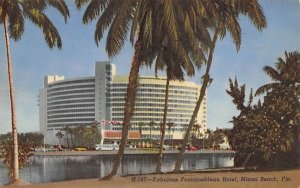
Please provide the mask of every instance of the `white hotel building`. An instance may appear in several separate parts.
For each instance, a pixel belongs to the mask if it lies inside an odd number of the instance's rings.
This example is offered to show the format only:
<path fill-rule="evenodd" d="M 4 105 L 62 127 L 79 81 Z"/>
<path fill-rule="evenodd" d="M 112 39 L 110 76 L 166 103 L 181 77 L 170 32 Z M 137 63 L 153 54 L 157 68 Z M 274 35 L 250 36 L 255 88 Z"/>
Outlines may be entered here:
<path fill-rule="evenodd" d="M 107 61 L 103 62 L 96 62 L 95 67 L 95 76 L 67 79 L 58 75 L 44 77 L 44 87 L 40 90 L 38 98 L 39 104 L 39 122 L 41 131 L 45 136 L 45 142 L 51 144 L 58 144 L 58 139 L 54 137 L 57 131 L 68 125 L 73 126 L 88 126 L 95 121 L 99 122 L 106 120 L 123 121 L 123 112 L 128 81 L 128 76 L 122 76 L 116 75 L 116 69 L 115 65 Z M 138 130 L 138 123 L 143 121 L 146 125 L 142 131 L 142 138 L 150 138 L 150 129 L 147 125 L 151 120 L 158 124 L 162 122 L 163 118 L 163 114 L 166 78 L 158 78 L 146 76 L 140 76 L 137 92 L 137 96 L 134 115 L 131 120 L 132 126 L 132 130 Z M 166 131 L 166 139 L 182 139 L 185 132 L 199 95 L 200 86 L 193 82 L 183 81 L 185 82 L 174 81 L 170 81 L 167 122 L 173 122 L 175 125 L 170 132 Z M 202 126 L 202 131 L 206 131 L 206 114 L 207 98 L 205 97 L 197 116 L 197 122 Z M 160 129 L 158 126 L 151 129 L 151 139 L 158 139 L 160 135 Z M 121 129 L 117 125 L 114 129 Z"/>

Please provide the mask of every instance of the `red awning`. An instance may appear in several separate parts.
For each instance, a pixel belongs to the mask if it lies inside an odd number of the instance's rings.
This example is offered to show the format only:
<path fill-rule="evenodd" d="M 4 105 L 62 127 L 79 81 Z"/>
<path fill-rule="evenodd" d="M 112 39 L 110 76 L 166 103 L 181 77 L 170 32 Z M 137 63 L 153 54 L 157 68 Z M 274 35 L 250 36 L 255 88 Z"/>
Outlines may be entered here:
<path fill-rule="evenodd" d="M 122 135 L 122 131 L 117 131 L 113 130 L 115 131 L 109 130 L 103 130 L 102 135 L 103 133 L 102 137 L 103 135 L 104 139 L 121 139 Z M 140 139 L 140 135 L 139 131 L 129 131 L 128 138 L 129 139 Z"/>

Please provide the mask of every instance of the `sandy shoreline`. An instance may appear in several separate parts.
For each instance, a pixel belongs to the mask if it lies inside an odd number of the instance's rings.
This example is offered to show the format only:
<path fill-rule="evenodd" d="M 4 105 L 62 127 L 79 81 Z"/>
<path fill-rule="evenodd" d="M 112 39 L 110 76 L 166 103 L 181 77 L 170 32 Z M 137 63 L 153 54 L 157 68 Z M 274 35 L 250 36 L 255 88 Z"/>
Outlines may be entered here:
<path fill-rule="evenodd" d="M 110 188 L 120 188 L 118 187 L 127 188 L 151 188 L 159 186 L 161 188 L 182 188 L 186 187 L 191 188 L 230 188 L 267 188 L 265 187 L 274 188 L 300 188 L 300 169 L 296 169 L 294 170 L 277 171 L 257 172 L 199 172 L 193 173 L 171 174 L 164 174 L 156 175 L 158 174 L 142 175 L 121 177 L 117 176 L 111 180 L 101 181 L 97 179 L 90 179 L 48 183 L 36 184 L 28 184 L 3 186 L 3 188 L 53 188 L 51 187 L 60 188 Z"/>

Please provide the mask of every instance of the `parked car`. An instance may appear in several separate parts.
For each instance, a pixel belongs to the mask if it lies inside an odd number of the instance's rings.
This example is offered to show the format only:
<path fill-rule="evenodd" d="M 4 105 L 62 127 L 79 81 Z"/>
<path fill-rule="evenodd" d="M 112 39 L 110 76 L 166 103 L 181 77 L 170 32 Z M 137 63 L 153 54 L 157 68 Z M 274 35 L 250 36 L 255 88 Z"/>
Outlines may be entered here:
<path fill-rule="evenodd" d="M 168 145 L 163 145 L 163 150 L 172 150 L 172 147 Z"/>
<path fill-rule="evenodd" d="M 127 148 L 133 149 L 137 147 L 136 146 L 135 144 L 127 144 L 126 147 Z"/>
<path fill-rule="evenodd" d="M 85 147 L 75 147 L 74 150 L 77 151 L 87 151 L 87 148 Z"/>
<path fill-rule="evenodd" d="M 95 146 L 95 150 L 119 150 L 119 145 L 115 144 L 96 144 Z"/>
<path fill-rule="evenodd" d="M 186 150 L 187 149 L 189 151 L 197 151 L 199 149 L 197 147 L 191 146 L 187 146 Z"/>
<path fill-rule="evenodd" d="M 45 152 L 46 150 L 46 148 L 38 147 L 40 148 L 36 148 L 35 147 L 34 152 Z"/>

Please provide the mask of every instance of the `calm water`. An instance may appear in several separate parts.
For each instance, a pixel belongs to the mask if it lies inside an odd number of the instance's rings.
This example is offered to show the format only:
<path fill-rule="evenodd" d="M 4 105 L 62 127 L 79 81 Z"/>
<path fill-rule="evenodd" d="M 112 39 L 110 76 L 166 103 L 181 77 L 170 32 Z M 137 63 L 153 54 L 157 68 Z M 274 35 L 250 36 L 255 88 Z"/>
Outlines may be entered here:
<path fill-rule="evenodd" d="M 58 181 L 101 177 L 107 175 L 111 170 L 113 162 L 113 156 L 104 156 L 97 155 L 93 156 L 33 156 L 30 160 L 28 166 L 22 169 L 20 173 L 21 179 L 27 182 L 33 183 L 48 182 L 54 182 Z M 191 154 L 185 154 L 185 159 L 182 166 L 184 170 L 192 170 L 210 168 L 228 167 L 233 166 L 233 161 L 232 154 L 228 153 L 195 153 Z M 155 171 L 156 163 L 156 155 L 126 155 L 118 173 L 123 175 L 132 174 L 138 174 L 151 173 Z M 177 155 L 173 154 L 166 154 L 164 158 L 164 162 L 162 169 L 164 172 L 173 170 Z M 8 183 L 7 171 L 1 163 L 0 168 L 0 186 Z"/>

